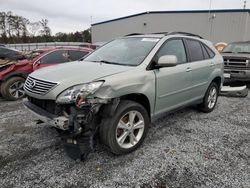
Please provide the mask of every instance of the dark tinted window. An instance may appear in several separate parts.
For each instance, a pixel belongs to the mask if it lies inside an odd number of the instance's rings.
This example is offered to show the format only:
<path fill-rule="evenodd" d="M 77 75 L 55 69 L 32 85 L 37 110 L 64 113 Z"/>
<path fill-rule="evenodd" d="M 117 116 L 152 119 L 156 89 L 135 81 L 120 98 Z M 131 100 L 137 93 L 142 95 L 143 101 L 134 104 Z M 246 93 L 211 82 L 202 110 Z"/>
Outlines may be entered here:
<path fill-rule="evenodd" d="M 204 59 L 203 54 L 203 52 L 199 41 L 193 40 L 191 40 L 187 39 L 187 43 L 190 57 L 190 61 L 199 61 Z"/>
<path fill-rule="evenodd" d="M 55 51 L 50 53 L 46 55 L 42 58 L 41 57 L 40 63 L 43 64 L 58 63 L 62 63 L 70 61 L 69 59 L 69 55 L 67 51 L 63 50 L 58 50 L 60 51 Z"/>
<path fill-rule="evenodd" d="M 0 54 L 3 55 L 4 55 L 8 54 L 12 51 L 6 48 L 0 48 Z"/>
<path fill-rule="evenodd" d="M 203 54 L 205 59 L 210 59 L 210 57 L 207 51 L 202 43 L 201 43 Z"/>
<path fill-rule="evenodd" d="M 81 51 L 77 51 L 71 50 L 69 52 L 70 59 L 73 61 L 79 60 L 80 59 L 89 53 L 87 52 Z"/>
<path fill-rule="evenodd" d="M 210 58 L 212 58 L 216 55 L 215 54 L 210 48 L 205 45 L 204 45 L 208 53 Z"/>
<path fill-rule="evenodd" d="M 180 63 L 185 63 L 186 61 L 186 54 L 183 42 L 181 39 L 174 39 L 169 41 L 168 41 L 164 44 L 160 50 L 157 55 L 157 61 L 161 56 L 168 55 L 175 55 L 177 58 L 177 62 Z"/>
<path fill-rule="evenodd" d="M 8 59 L 12 60 L 16 60 L 20 58 L 21 58 L 21 54 L 19 58 L 19 56 L 17 51 L 11 49 L 5 48 L 0 48 L 0 58 L 3 59 L 7 58 Z"/>

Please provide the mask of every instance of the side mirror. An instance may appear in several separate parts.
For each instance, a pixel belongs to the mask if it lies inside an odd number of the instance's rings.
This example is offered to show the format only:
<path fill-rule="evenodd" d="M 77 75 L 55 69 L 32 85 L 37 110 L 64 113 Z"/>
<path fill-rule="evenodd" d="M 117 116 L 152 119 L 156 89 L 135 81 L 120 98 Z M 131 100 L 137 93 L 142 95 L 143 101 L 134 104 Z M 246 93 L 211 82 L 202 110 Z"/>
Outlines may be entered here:
<path fill-rule="evenodd" d="M 164 55 L 166 56 L 161 56 L 158 61 L 157 66 L 160 67 L 172 67 L 177 65 L 177 57 L 174 55 Z"/>
<path fill-rule="evenodd" d="M 34 64 L 33 62 L 33 66 L 39 66 L 41 63 L 40 59 L 38 62 L 37 60 Z"/>

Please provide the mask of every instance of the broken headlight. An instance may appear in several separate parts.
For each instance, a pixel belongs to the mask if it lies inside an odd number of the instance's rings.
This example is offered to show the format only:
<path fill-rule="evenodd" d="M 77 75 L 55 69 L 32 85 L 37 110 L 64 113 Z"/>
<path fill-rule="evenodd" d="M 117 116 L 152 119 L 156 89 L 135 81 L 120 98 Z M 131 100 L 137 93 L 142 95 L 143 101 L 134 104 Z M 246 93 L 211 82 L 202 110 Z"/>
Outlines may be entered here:
<path fill-rule="evenodd" d="M 91 94 L 92 94 L 100 88 L 104 82 L 105 81 L 96 81 L 98 82 L 93 82 L 85 84 L 77 85 L 69 88 L 61 93 L 57 98 L 56 102 L 60 104 L 68 104 L 76 102 L 79 96 L 85 96 L 85 97 Z"/>

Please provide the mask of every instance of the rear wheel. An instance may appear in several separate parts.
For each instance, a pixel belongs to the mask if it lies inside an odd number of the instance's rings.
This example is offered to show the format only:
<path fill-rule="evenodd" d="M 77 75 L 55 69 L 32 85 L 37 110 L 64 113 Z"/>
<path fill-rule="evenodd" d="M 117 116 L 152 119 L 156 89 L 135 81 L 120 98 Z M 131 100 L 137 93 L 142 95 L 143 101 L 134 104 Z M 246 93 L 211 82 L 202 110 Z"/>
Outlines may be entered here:
<path fill-rule="evenodd" d="M 103 143 L 107 145 L 110 149 L 112 153 L 117 154 L 125 154 L 133 151 L 139 147 L 142 143 L 146 135 L 150 122 L 149 117 L 147 112 L 143 106 L 135 102 L 126 100 L 120 102 L 115 113 L 113 117 L 105 119 L 103 123 L 100 128 L 100 136 Z"/>
<path fill-rule="evenodd" d="M 25 96 L 25 92 L 23 87 L 24 85 L 25 79 L 24 79 L 20 77 L 13 77 L 2 83 L 1 88 L 1 92 L 3 97 L 8 100 L 13 101 L 23 98 Z"/>
<path fill-rule="evenodd" d="M 205 96 L 202 103 L 199 105 L 199 109 L 203 112 L 208 113 L 214 110 L 215 106 L 216 106 L 219 93 L 219 86 L 214 82 L 212 82 L 208 88 L 206 92 Z"/>

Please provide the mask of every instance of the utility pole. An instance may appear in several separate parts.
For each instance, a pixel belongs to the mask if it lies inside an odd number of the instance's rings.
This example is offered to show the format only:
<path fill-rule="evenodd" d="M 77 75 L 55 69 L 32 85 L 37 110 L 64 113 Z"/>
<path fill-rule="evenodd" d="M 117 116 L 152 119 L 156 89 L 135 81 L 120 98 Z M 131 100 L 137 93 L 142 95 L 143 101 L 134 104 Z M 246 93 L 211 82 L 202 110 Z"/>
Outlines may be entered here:
<path fill-rule="evenodd" d="M 92 14 L 90 17 L 90 25 L 92 25 L 93 19 Z"/>
<path fill-rule="evenodd" d="M 213 28 L 213 21 L 215 17 L 215 15 L 213 15 L 211 16 L 212 2 L 212 0 L 210 0 L 209 3 L 209 17 L 208 18 L 209 28 L 210 26 L 209 31 L 209 39 L 212 40 Z"/>

